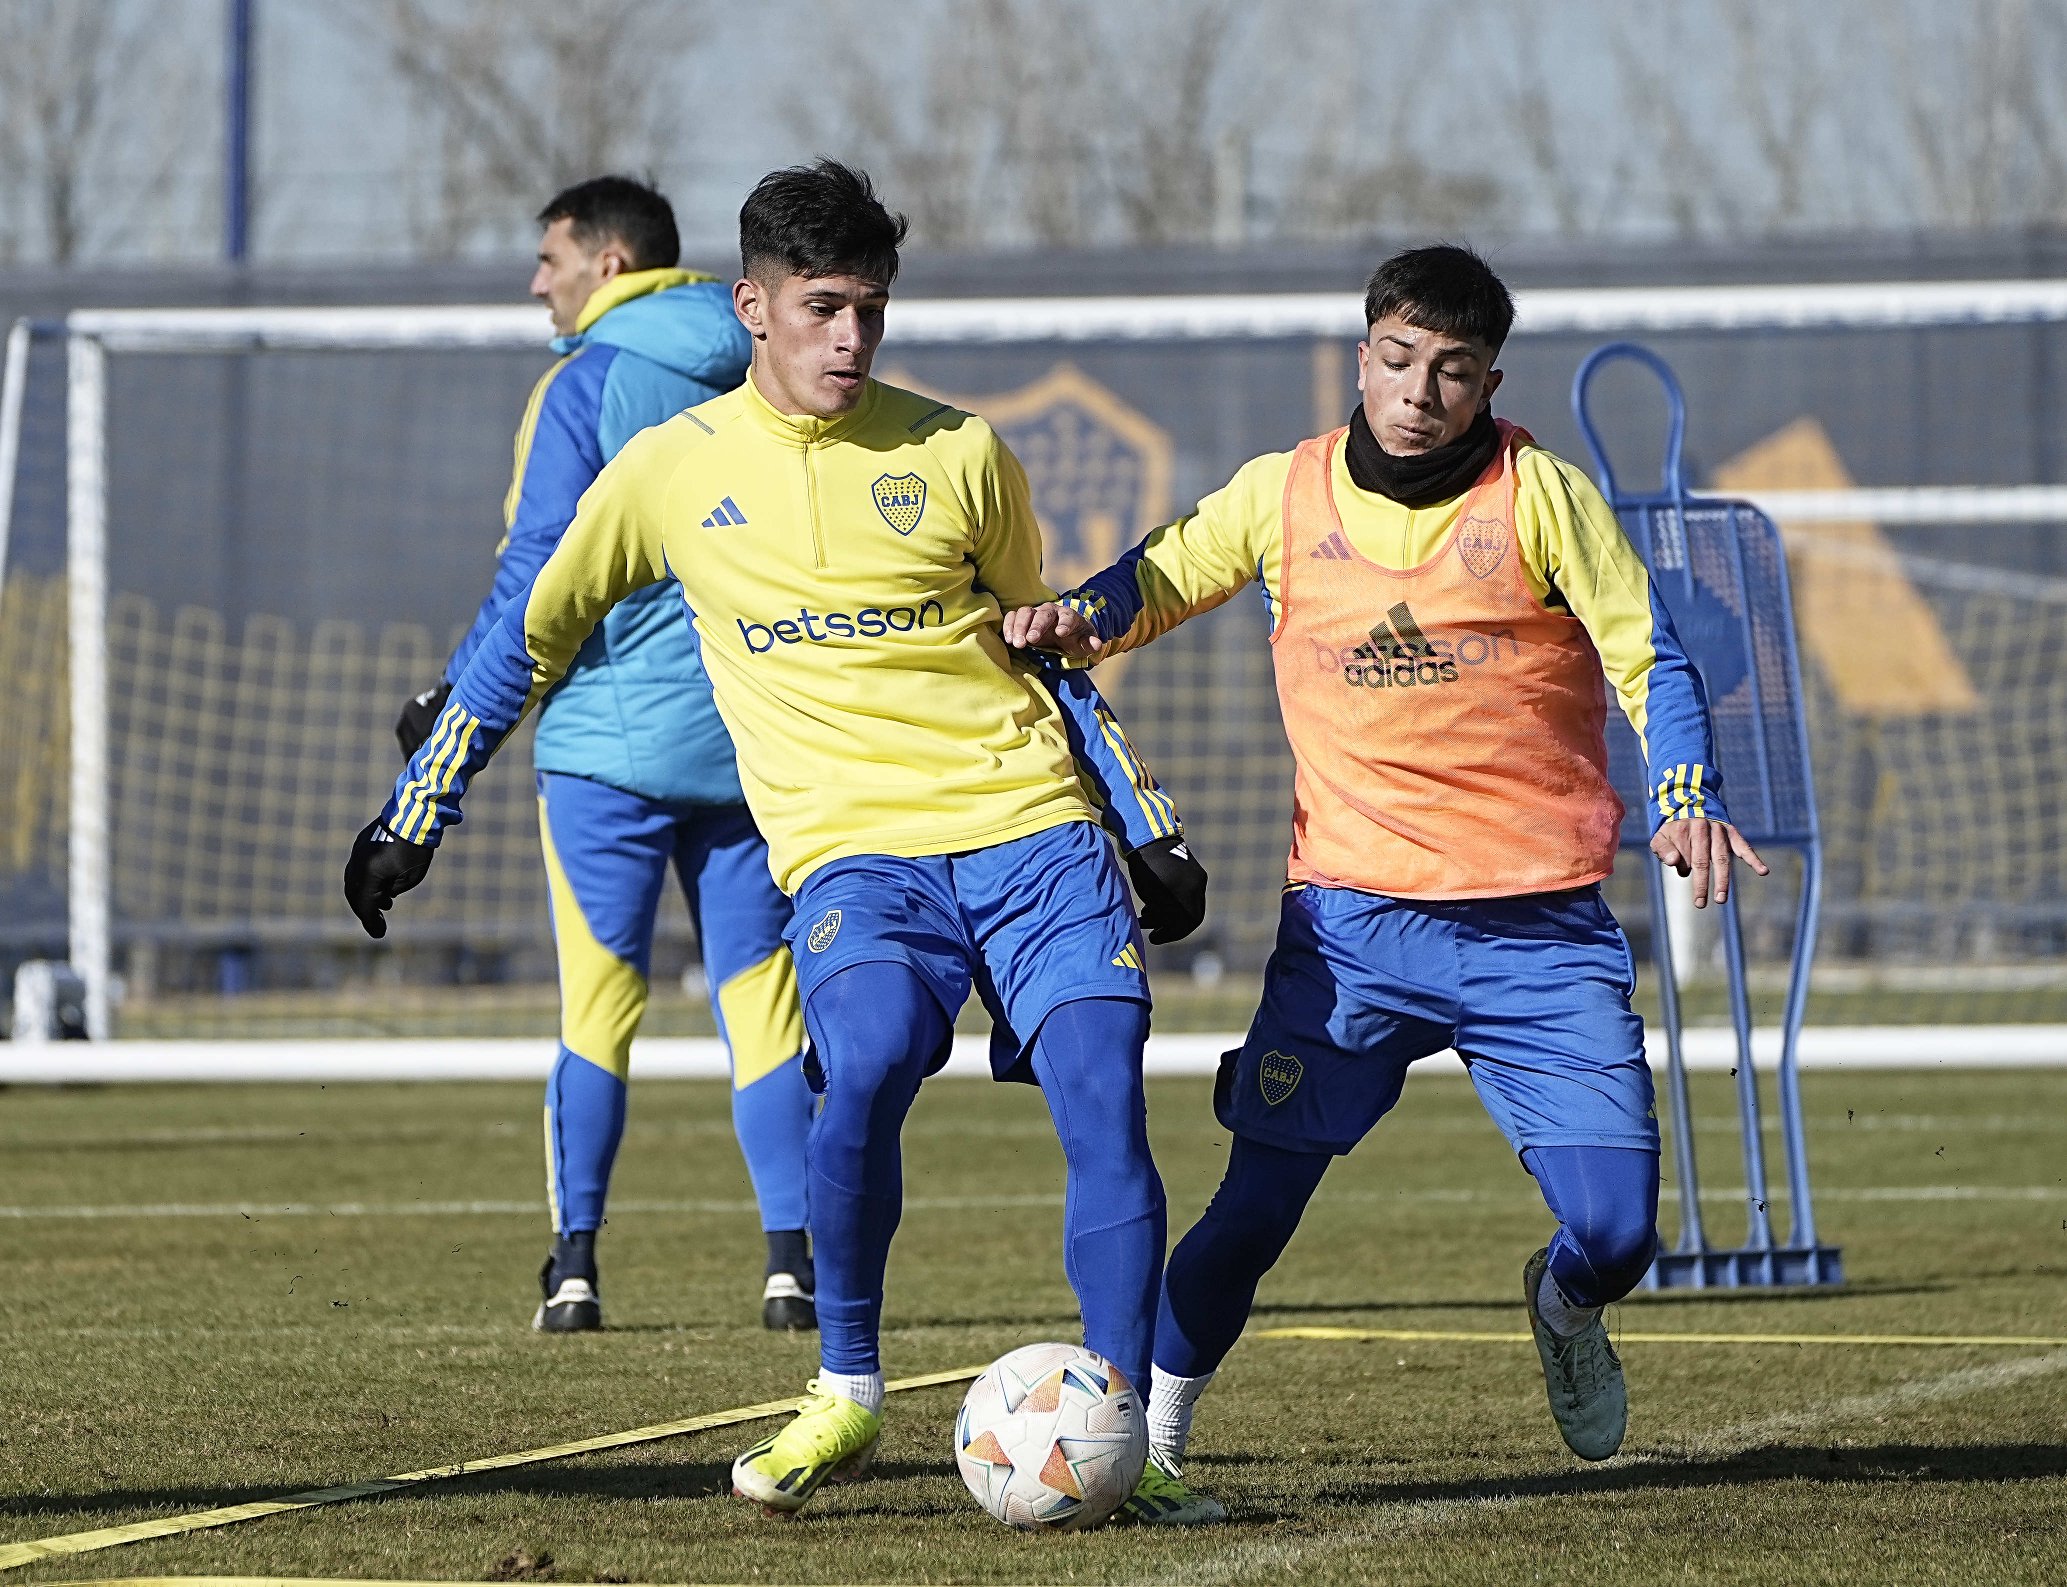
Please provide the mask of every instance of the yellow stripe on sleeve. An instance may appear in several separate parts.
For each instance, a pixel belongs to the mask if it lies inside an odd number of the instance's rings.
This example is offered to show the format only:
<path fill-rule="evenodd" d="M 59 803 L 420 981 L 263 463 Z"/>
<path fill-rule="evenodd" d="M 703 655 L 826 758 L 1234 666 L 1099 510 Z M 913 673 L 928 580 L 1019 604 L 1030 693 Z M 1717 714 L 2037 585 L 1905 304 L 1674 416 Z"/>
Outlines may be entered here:
<path fill-rule="evenodd" d="M 1181 823 L 1174 801 L 1162 790 L 1145 760 L 1134 746 L 1124 727 L 1110 711 L 1106 710 L 1101 713 L 1119 739 L 1130 759 L 1129 764 L 1139 786 L 1162 813 L 1167 832 L 1162 835 L 1174 835 L 1180 831 Z"/>
<path fill-rule="evenodd" d="M 539 378 L 529 398 L 515 438 L 513 475 L 504 503 L 505 536 L 502 545 L 508 546 L 507 531 L 513 527 L 522 496 L 523 484 L 538 421 L 548 389 L 561 372 L 583 352 L 584 347 L 559 359 Z"/>
<path fill-rule="evenodd" d="M 465 714 L 464 707 L 453 700 L 441 715 L 429 741 L 431 754 L 417 774 L 404 785 L 397 798 L 397 820 L 404 828 L 410 823 L 414 806 L 431 780 L 437 776 L 440 760 L 449 749 L 459 718 Z M 398 831 L 396 836 L 406 836 L 406 832 Z"/>
<path fill-rule="evenodd" d="M 398 813 L 400 826 L 396 835 L 410 841 L 421 841 L 422 834 L 427 834 L 440 798 L 450 790 L 480 722 L 462 707 L 454 706 L 456 733 L 449 733 L 418 778 L 414 779 Z"/>
<path fill-rule="evenodd" d="M 450 755 L 436 791 L 423 802 L 422 818 L 418 825 L 418 833 L 426 835 L 435 816 L 439 801 L 449 792 L 460 769 L 464 764 L 473 738 L 480 725 L 478 719 L 469 715 L 457 741 L 456 751 Z"/>
<path fill-rule="evenodd" d="M 1126 774 L 1130 785 L 1155 837 L 1171 836 L 1176 831 L 1174 806 L 1153 782 L 1118 722 L 1109 712 L 1101 709 L 1097 712 L 1103 736 Z"/>

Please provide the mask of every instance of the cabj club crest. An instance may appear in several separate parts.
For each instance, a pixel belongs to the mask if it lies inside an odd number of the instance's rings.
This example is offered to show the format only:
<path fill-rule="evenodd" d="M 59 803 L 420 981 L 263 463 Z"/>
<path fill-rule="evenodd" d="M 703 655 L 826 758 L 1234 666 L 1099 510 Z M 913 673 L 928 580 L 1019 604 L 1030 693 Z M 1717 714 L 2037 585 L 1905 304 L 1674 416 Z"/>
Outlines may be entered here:
<path fill-rule="evenodd" d="M 812 953 L 822 953 L 830 946 L 838 934 L 842 921 L 841 909 L 832 908 L 810 928 L 807 938 L 807 946 Z"/>
<path fill-rule="evenodd" d="M 1273 1107 L 1281 1104 L 1292 1095 L 1303 1076 L 1303 1065 L 1300 1059 L 1273 1049 L 1264 1054 L 1259 1065 L 1259 1087 L 1265 1102 Z"/>
<path fill-rule="evenodd" d="M 1505 526 L 1496 520 L 1473 517 L 1466 519 L 1458 530 L 1457 546 L 1460 558 L 1468 570 L 1477 578 L 1484 579 L 1497 569 L 1505 554 L 1508 536 Z"/>
<path fill-rule="evenodd" d="M 927 498 L 927 484 L 918 474 L 880 475 L 871 486 L 875 504 L 886 522 L 901 535 L 907 536 L 913 532 L 923 515 Z"/>

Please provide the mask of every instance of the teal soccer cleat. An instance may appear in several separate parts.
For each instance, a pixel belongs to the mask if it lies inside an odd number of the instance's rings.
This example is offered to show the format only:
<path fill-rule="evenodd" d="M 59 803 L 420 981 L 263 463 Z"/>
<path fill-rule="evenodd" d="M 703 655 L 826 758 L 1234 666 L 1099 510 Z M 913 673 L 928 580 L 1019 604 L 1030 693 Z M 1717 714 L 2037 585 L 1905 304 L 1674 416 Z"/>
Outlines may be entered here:
<path fill-rule="evenodd" d="M 1538 1293 L 1548 1264 L 1546 1248 L 1535 1253 L 1525 1266 L 1524 1283 L 1528 1316 L 1543 1368 L 1550 1407 L 1566 1445 L 1580 1458 L 1596 1462 L 1614 1455 L 1622 1445 L 1627 1423 L 1627 1393 L 1622 1367 L 1600 1316 L 1572 1337 L 1558 1334 L 1539 1316 Z"/>

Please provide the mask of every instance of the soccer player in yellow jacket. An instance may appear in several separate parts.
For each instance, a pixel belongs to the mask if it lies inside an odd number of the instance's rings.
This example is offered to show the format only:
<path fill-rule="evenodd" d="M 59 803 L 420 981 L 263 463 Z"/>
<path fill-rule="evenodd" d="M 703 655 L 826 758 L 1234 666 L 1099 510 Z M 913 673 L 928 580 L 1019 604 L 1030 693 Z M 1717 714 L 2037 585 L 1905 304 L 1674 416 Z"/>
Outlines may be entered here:
<path fill-rule="evenodd" d="M 1127 838 L 1145 923 L 1164 941 L 1202 918 L 1204 874 L 1184 847 L 1172 808 L 1084 680 L 1011 655 L 1000 638 L 1001 608 L 1049 599 L 1025 473 L 981 418 L 870 379 L 905 223 L 887 212 L 863 175 L 827 161 L 770 174 L 743 206 L 736 311 L 755 341 L 747 383 L 634 437 L 598 476 L 535 582 L 478 647 L 441 719 L 347 865 L 346 897 L 375 936 L 395 895 L 420 881 L 468 779 L 523 713 L 560 678 L 595 624 L 627 594 L 671 576 L 679 581 L 776 881 L 795 901 L 789 939 L 825 1097 L 808 1149 L 823 1366 L 798 1417 L 734 1463 L 734 1489 L 776 1513 L 797 1510 L 824 1481 L 864 1470 L 880 1434 L 883 1387 L 878 1342 L 885 1264 L 902 1203 L 899 1130 L 921 1080 L 946 1058 L 953 1017 L 974 985 L 994 1015 L 993 1073 L 1039 1082 L 1069 1165 L 1064 1262 L 1082 1306 L 1086 1340 L 1136 1387 L 1146 1383 L 1164 1238 L 1164 1194 L 1148 1149 L 1140 1065 L 1149 1003 L 1138 926 L 1084 775 Z M 1152 1468 L 1141 1490 L 1159 1520 L 1199 1518 L 1192 1495 Z"/>
<path fill-rule="evenodd" d="M 1524 1267 L 1525 1301 L 1556 1422 L 1573 1452 L 1597 1460 L 1619 1448 L 1626 1424 L 1626 1387 L 1600 1311 L 1639 1282 L 1654 1253 L 1659 1141 L 1626 940 L 1601 898 L 1625 813 L 1608 780 L 1604 725 L 1610 683 L 1649 757 L 1654 853 L 1695 880 L 1696 904 L 1726 895 L 1732 855 L 1766 869 L 1724 816 L 1701 683 L 1618 520 L 1584 474 L 1490 413 L 1513 304 L 1500 279 L 1468 249 L 1433 246 L 1389 259 L 1368 283 L 1357 405 L 1347 427 L 1246 464 L 1229 483 L 1065 599 L 1007 614 L 1007 640 L 1090 658 L 1144 644 L 1256 580 L 1263 584 L 1281 710 L 1295 761 L 1294 830 L 1280 930 L 1251 1032 L 1223 1068 L 1216 1106 L 1234 1138 L 1224 1183 L 1170 1260 L 1156 1338 L 1150 1440 L 1177 1465 L 1198 1397 L 1242 1329 L 1259 1280 L 1282 1252 L 1330 1161 L 1351 1149 L 1398 1100 L 1408 1063 L 1452 1046 L 1464 1057 L 1481 1099 L 1538 1183 L 1560 1227 Z"/>

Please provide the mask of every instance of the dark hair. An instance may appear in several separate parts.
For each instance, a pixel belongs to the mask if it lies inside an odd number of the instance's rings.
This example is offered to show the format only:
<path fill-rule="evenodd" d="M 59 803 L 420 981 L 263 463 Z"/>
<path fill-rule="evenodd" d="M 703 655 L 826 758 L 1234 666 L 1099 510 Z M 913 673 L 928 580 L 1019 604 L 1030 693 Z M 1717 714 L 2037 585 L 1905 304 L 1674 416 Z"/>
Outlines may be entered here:
<path fill-rule="evenodd" d="M 1383 262 L 1370 278 L 1365 295 L 1365 321 L 1367 326 L 1394 314 L 1417 328 L 1453 337 L 1480 342 L 1497 353 L 1511 329 L 1514 315 L 1513 299 L 1500 279 L 1478 254 L 1464 246 L 1441 244 L 1404 251 Z"/>
<path fill-rule="evenodd" d="M 652 186 L 622 175 L 605 175 L 574 184 L 555 195 L 535 217 L 541 226 L 568 219 L 574 240 L 590 251 L 612 240 L 621 242 L 630 253 L 632 269 L 670 268 L 679 261 L 681 249 L 673 212 L 667 200 Z"/>
<path fill-rule="evenodd" d="M 740 210 L 741 273 L 765 282 L 772 267 L 783 273 L 809 277 L 852 275 L 888 286 L 898 273 L 898 248 L 909 229 L 906 217 L 888 212 L 865 173 L 823 156 L 811 164 L 788 167 L 768 174 L 754 188 Z"/>

